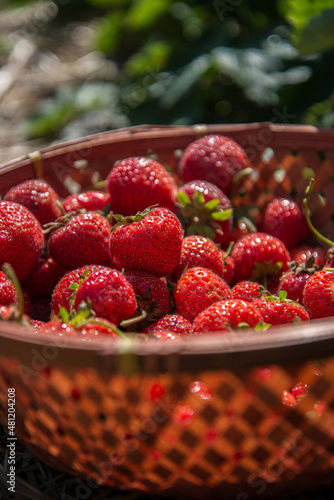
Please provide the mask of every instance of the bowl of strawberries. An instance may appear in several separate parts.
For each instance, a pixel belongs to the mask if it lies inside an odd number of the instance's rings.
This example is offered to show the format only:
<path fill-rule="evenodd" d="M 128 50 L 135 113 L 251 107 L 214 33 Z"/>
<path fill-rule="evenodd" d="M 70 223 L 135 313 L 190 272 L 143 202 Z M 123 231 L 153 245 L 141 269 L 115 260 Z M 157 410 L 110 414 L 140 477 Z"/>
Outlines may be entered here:
<path fill-rule="evenodd" d="M 334 462 L 334 322 L 333 131 L 313 127 L 258 123 L 243 125 L 141 126 L 107 132 L 52 146 L 0 166 L 0 421 L 38 456 L 54 468 L 72 473 L 80 482 L 160 495 L 179 495 L 190 498 L 232 498 L 273 497 L 333 483 Z M 15 394 L 15 425 L 8 421 L 8 393 Z"/>

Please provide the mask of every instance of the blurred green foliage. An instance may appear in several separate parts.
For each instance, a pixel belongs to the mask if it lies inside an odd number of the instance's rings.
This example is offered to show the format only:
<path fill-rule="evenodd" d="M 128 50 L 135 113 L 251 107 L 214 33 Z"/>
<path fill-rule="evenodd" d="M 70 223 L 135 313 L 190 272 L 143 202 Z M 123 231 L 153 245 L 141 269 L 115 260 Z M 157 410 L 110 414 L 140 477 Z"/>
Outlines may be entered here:
<path fill-rule="evenodd" d="M 198 0 L 182 1 L 160 0 L 74 0 L 67 2 L 54 0 L 59 10 L 58 16 L 52 22 L 56 25 L 65 21 L 97 19 L 91 50 L 97 49 L 117 64 L 119 72 L 115 81 L 90 84 L 58 90 L 52 98 L 42 104 L 26 124 L 28 137 L 51 135 L 82 135 L 120 126 L 147 123 L 158 124 L 231 123 L 269 120 L 278 123 L 309 123 L 321 126 L 334 126 L 334 30 L 334 0 L 275 0 L 268 2 L 261 0 Z"/>

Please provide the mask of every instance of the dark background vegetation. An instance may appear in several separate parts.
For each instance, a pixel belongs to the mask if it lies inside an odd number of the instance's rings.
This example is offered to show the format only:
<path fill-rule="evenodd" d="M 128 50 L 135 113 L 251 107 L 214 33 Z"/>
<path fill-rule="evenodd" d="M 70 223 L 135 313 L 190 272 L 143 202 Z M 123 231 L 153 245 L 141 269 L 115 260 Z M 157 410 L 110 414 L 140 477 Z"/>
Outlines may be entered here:
<path fill-rule="evenodd" d="M 57 141 L 124 126 L 144 124 L 236 123 L 240 122 L 271 121 L 279 123 L 302 123 L 325 127 L 334 127 L 334 0 L 328 0 L 209 0 L 178 1 L 166 0 L 47 0 L 43 1 L 4 1 L 2 13 L 11 19 L 12 25 L 0 22 L 0 59 L 8 67 L 19 39 L 34 45 L 33 55 L 22 63 L 29 77 L 28 95 L 19 107 L 18 139 L 22 141 Z M 25 72 L 13 80 L 11 89 L 6 93 L 7 101 L 13 88 L 26 87 Z M 5 116 L 4 126 L 11 121 L 11 116 Z M 86 71 L 89 61 L 94 70 Z M 1 98 L 1 75 L 0 71 L 0 102 Z"/>

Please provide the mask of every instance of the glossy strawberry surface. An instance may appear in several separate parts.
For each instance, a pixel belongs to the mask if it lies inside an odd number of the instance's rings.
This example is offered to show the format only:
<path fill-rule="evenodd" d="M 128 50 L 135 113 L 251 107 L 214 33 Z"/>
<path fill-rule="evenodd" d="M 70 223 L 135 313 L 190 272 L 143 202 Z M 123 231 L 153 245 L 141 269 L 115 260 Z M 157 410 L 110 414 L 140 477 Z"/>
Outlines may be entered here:
<path fill-rule="evenodd" d="M 132 316 L 136 311 L 137 305 L 134 291 L 131 285 L 121 273 L 115 269 L 103 268 L 92 273 L 81 283 L 76 291 L 74 303 L 74 308 L 78 311 L 81 302 L 88 304 L 91 308 L 95 315 L 104 318 L 118 326 L 121 321 Z"/>
<path fill-rule="evenodd" d="M 288 270 L 288 264 L 290 260 L 290 256 L 288 251 L 284 244 L 276 237 L 260 232 L 256 232 L 242 237 L 235 245 L 231 253 L 231 257 L 234 263 L 234 278 L 236 282 L 252 279 L 256 280 L 260 279 L 264 276 L 269 277 L 277 275 L 284 271 Z"/>
<path fill-rule="evenodd" d="M 212 305 L 202 312 L 195 318 L 194 325 L 194 333 L 207 332 L 213 332 L 226 331 L 243 327 L 254 327 L 263 320 L 261 313 L 252 303 L 238 299 L 233 299 L 216 302 Z"/>
<path fill-rule="evenodd" d="M 303 303 L 310 315 L 312 319 L 334 316 L 334 271 L 324 269 L 317 272 L 309 278 L 304 288 L 303 295 Z"/>
<path fill-rule="evenodd" d="M 138 211 L 142 211 L 148 207 L 157 204 L 162 207 L 168 208 L 174 211 L 177 191 L 177 187 L 173 178 L 161 164 L 152 159 L 144 157 L 130 157 L 120 161 L 114 166 L 109 175 L 107 181 L 108 190 L 111 197 L 111 209 L 114 213 L 126 216 L 135 215 Z"/>
<path fill-rule="evenodd" d="M 63 201 L 62 206 L 66 212 L 75 211 L 79 209 L 85 209 L 88 211 L 94 211 L 98 210 L 103 211 L 105 207 L 110 201 L 110 195 L 111 194 L 96 190 L 91 190 L 84 192 L 70 195 Z"/>
<path fill-rule="evenodd" d="M 87 212 L 74 217 L 62 227 L 54 231 L 50 236 L 48 245 L 50 256 L 63 268 L 70 270 L 86 265 L 94 264 L 101 265 L 106 265 L 110 263 L 109 248 L 109 237 L 111 228 L 107 219 L 101 215 L 94 212 Z"/>
<path fill-rule="evenodd" d="M 173 212 L 165 208 L 153 208 L 137 218 L 140 220 L 125 219 L 123 223 L 113 229 L 110 236 L 110 256 L 116 258 L 122 268 L 126 270 L 138 270 L 145 271 L 158 276 L 163 276 L 168 275 L 173 272 L 180 262 L 182 242 L 183 240 L 183 230 L 180 222 Z"/>
<path fill-rule="evenodd" d="M 224 136 L 211 134 L 203 137 L 193 142 L 185 149 L 179 165 L 179 172 L 181 177 L 185 183 L 197 179 L 208 181 L 216 186 L 220 189 L 228 196 L 231 190 L 233 180 L 238 173 L 247 166 L 247 158 L 243 149 L 233 140 Z"/>
<path fill-rule="evenodd" d="M 297 245 L 305 241 L 310 231 L 307 225 L 306 220 L 299 205 L 295 201 L 284 198 L 275 198 L 265 207 L 262 220 L 261 231 L 272 235 L 280 239 L 288 249 Z"/>
<path fill-rule="evenodd" d="M 223 270 L 223 259 L 215 243 L 210 239 L 202 236 L 192 235 L 184 238 L 182 242 L 181 257 L 180 263 L 171 275 L 171 280 L 175 282 L 179 279 L 184 271 L 193 267 L 203 267 L 209 269 L 222 278 Z"/>
<path fill-rule="evenodd" d="M 21 280 L 26 278 L 36 264 L 42 252 L 44 245 L 44 238 L 40 224 L 34 215 L 24 206 L 14 202 L 8 201 L 0 201 L 0 266 L 7 262 L 12 266 L 17 276 Z"/>
<path fill-rule="evenodd" d="M 178 281 L 174 290 L 174 297 L 176 308 L 176 312 L 184 317 L 189 321 L 192 322 L 198 314 L 215 302 L 225 299 L 231 298 L 231 293 L 230 289 L 224 280 L 211 271 L 201 267 L 196 267 L 186 271 Z"/>
<path fill-rule="evenodd" d="M 3 200 L 19 203 L 26 207 L 37 219 L 41 225 L 54 221 L 63 214 L 56 202 L 60 203 L 58 194 L 56 192 L 49 184 L 42 180 L 32 179 L 34 180 L 28 180 L 10 189 L 5 196 Z"/>
<path fill-rule="evenodd" d="M 286 301 L 276 300 L 256 299 L 253 303 L 260 311 L 263 317 L 264 322 L 272 325 L 276 325 L 288 323 L 297 323 L 301 321 L 309 321 L 310 319 L 309 315 L 303 306 L 294 302 L 290 302 Z"/>

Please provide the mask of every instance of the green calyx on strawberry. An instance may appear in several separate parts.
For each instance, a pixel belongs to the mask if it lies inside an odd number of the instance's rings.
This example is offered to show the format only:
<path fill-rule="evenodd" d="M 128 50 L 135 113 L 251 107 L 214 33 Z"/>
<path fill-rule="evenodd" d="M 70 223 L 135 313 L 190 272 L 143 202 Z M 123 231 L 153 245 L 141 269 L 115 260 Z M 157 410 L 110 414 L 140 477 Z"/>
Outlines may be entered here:
<path fill-rule="evenodd" d="M 96 327 L 103 327 L 106 334 L 110 329 L 110 333 L 114 333 L 122 337 L 125 337 L 124 333 L 120 330 L 112 323 L 103 318 L 97 318 L 91 308 L 91 305 L 89 301 L 85 302 L 81 302 L 79 306 L 76 311 L 73 309 L 69 312 L 64 308 L 66 307 L 61 306 L 59 312 L 59 316 L 62 322 L 73 326 L 76 330 L 81 330 L 88 325 L 96 325 Z"/>
<path fill-rule="evenodd" d="M 177 197 L 178 203 L 178 207 L 186 229 L 185 231 L 187 236 L 192 235 L 202 235 L 216 241 L 217 237 L 221 232 L 221 224 L 218 223 L 226 221 L 233 216 L 233 208 L 224 209 L 221 208 L 221 200 L 217 199 L 213 199 L 206 201 L 202 192 L 198 191 L 194 192 L 192 199 L 183 191 L 179 191 Z"/>
<path fill-rule="evenodd" d="M 262 298 L 253 301 L 254 306 L 258 308 L 262 315 L 264 322 L 273 325 L 277 325 L 287 323 L 298 323 L 302 321 L 309 321 L 310 317 L 305 308 L 300 304 L 294 301 L 287 299 L 287 292 L 283 290 L 280 291 L 278 296 L 270 294 L 267 290 L 262 290 Z"/>
<path fill-rule="evenodd" d="M 116 220 L 116 224 L 112 225 L 111 231 L 113 231 L 118 227 L 127 224 L 131 224 L 135 222 L 139 222 L 141 221 L 148 215 L 157 207 L 158 207 L 158 204 L 155 204 L 148 207 L 144 210 L 142 211 L 138 211 L 135 215 L 125 216 L 124 216 L 120 214 L 113 214 L 113 218 Z"/>
<path fill-rule="evenodd" d="M 181 255 L 181 250 L 183 238 L 183 230 L 180 221 L 172 211 L 166 208 L 154 207 L 149 207 L 142 212 L 139 212 L 133 216 L 123 217 L 118 215 L 114 216 L 117 222 L 113 227 L 110 234 L 109 245 L 110 257 L 116 259 L 119 263 L 121 268 L 130 271 L 145 271 L 159 277 L 166 276 L 172 273 L 179 264 Z"/>
<path fill-rule="evenodd" d="M 88 212 L 84 209 L 80 208 L 70 212 L 64 213 L 54 221 L 42 225 L 43 230 L 43 234 L 46 235 L 52 233 L 52 232 L 65 226 L 69 222 L 76 216 L 80 214 Z"/>

